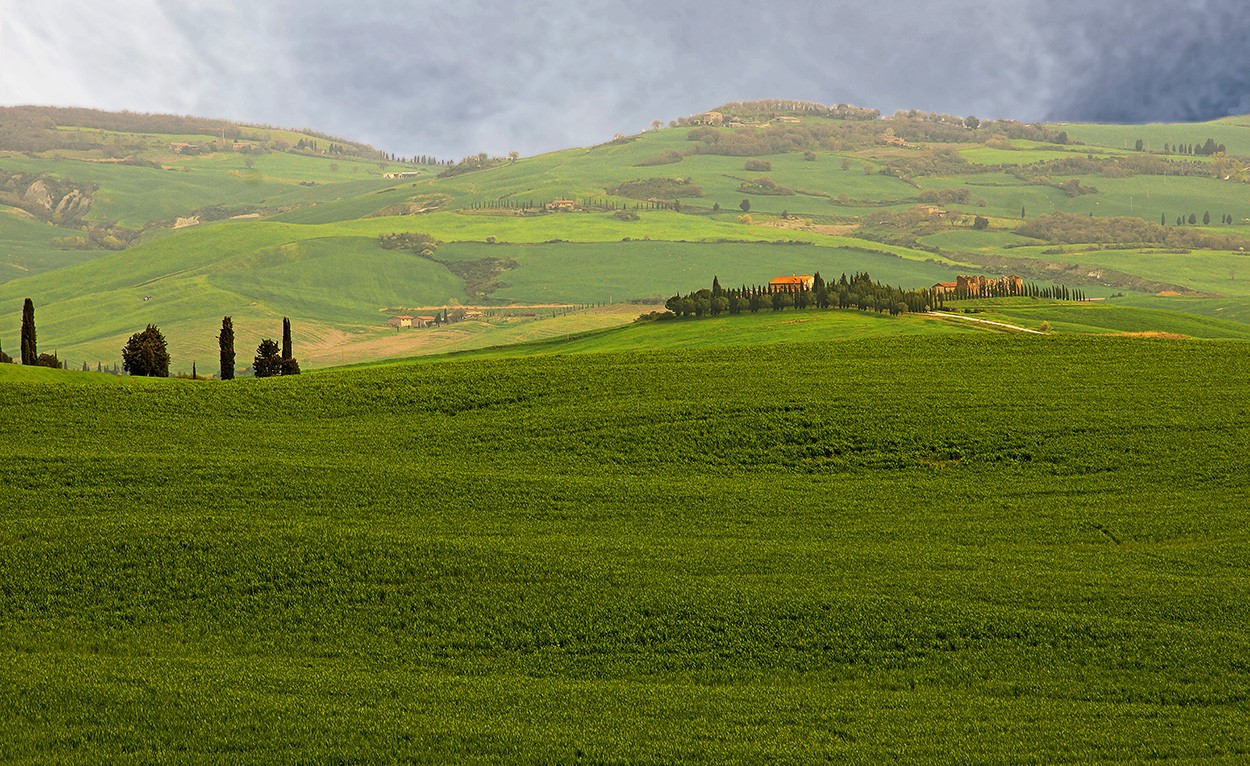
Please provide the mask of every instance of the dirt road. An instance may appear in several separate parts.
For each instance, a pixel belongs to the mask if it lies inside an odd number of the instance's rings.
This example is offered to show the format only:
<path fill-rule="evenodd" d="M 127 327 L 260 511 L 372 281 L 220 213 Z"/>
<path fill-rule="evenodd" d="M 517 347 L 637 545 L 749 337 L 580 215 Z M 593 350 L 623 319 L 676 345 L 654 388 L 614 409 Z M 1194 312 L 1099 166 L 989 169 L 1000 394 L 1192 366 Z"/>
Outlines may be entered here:
<path fill-rule="evenodd" d="M 928 312 L 926 316 L 976 323 L 1010 330 L 1028 334 L 1042 335 L 1046 333 L 1040 331 L 1006 323 L 988 320 L 959 314 L 955 314 L 943 312 Z"/>

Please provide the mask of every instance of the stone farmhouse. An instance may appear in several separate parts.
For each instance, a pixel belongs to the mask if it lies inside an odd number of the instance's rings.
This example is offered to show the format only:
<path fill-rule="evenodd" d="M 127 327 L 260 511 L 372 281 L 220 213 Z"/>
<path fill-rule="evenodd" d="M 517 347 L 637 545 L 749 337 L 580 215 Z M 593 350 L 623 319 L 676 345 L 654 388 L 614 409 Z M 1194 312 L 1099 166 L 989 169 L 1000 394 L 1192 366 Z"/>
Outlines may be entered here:
<path fill-rule="evenodd" d="M 419 316 L 415 317 L 407 315 L 398 315 L 390 318 L 387 322 L 388 325 L 397 329 L 406 328 L 422 328 L 432 326 L 437 322 L 434 316 Z"/>
<path fill-rule="evenodd" d="M 959 275 L 956 282 L 947 282 L 939 283 L 933 286 L 933 291 L 940 295 L 952 295 L 973 296 L 998 294 L 1021 295 L 1024 291 L 1024 283 L 1022 278 L 1016 275 L 1004 276 L 997 278 L 989 278 L 983 275 Z"/>
<path fill-rule="evenodd" d="M 770 281 L 769 286 L 769 293 L 780 293 L 784 292 L 795 293 L 805 290 L 809 291 L 813 289 L 815 282 L 814 276 L 808 275 L 802 276 L 787 276 L 777 277 Z"/>

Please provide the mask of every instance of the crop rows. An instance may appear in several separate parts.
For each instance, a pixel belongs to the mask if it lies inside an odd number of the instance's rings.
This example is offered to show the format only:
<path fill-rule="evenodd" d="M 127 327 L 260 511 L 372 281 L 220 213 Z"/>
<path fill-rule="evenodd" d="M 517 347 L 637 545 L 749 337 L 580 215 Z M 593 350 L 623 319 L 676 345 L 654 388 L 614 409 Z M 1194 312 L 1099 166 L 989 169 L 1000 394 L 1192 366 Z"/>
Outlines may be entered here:
<path fill-rule="evenodd" d="M 1246 509 L 1250 504 L 1250 356 L 1244 343 L 956 336 L 749 348 L 432 362 L 230 384 L 82 386 L 16 382 L 0 388 L 0 598 L 0 760 L 349 760 L 599 762 L 885 760 L 1031 762 L 1180 758 L 1237 761 L 1250 752 Z"/>

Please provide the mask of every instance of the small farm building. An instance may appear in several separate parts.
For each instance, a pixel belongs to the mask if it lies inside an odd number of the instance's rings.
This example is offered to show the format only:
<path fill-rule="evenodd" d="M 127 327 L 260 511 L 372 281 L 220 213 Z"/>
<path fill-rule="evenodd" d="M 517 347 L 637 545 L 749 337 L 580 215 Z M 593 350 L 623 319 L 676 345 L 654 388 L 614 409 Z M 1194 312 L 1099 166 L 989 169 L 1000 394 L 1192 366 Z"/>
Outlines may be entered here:
<path fill-rule="evenodd" d="M 808 275 L 803 276 L 784 276 L 775 278 L 769 282 L 769 293 L 789 292 L 793 293 L 813 289 L 815 280 L 814 276 Z"/>

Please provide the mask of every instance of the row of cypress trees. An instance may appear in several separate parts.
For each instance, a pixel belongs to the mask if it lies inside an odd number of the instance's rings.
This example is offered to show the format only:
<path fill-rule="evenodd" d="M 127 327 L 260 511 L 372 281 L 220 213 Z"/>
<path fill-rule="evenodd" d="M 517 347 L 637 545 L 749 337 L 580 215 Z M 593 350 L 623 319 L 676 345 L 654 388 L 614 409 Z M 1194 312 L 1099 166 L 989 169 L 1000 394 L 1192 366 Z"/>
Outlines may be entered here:
<path fill-rule="evenodd" d="M 262 340 L 253 363 L 256 377 L 300 374 L 301 370 L 298 361 L 294 356 L 290 319 L 284 316 L 281 347 L 271 339 Z M 33 300 L 27 297 L 24 302 L 20 335 L 20 361 L 22 365 L 61 368 L 61 363 L 56 354 L 39 354 L 37 350 L 37 335 Z M 232 380 L 235 376 L 235 337 L 231 316 L 225 316 L 218 337 L 220 353 L 220 380 Z M 124 358 L 136 338 L 146 334 L 153 334 L 158 337 L 160 348 L 164 350 L 164 339 L 152 324 L 145 331 L 132 337 L 123 353 Z M 0 362 L 8 363 L 14 360 L 0 348 Z M 131 360 L 127 359 L 126 369 L 130 372 Z M 168 356 L 165 354 L 165 367 L 167 376 Z"/>
<path fill-rule="evenodd" d="M 301 371 L 298 361 L 294 356 L 290 320 L 284 316 L 281 348 L 271 339 L 263 339 L 258 347 L 253 362 L 254 376 L 259 378 L 283 375 L 299 375 Z M 232 317 L 224 316 L 218 338 L 220 354 L 220 380 L 232 380 L 235 376 L 235 338 Z"/>

